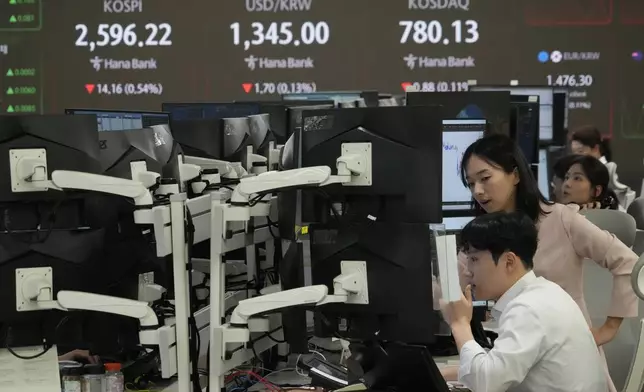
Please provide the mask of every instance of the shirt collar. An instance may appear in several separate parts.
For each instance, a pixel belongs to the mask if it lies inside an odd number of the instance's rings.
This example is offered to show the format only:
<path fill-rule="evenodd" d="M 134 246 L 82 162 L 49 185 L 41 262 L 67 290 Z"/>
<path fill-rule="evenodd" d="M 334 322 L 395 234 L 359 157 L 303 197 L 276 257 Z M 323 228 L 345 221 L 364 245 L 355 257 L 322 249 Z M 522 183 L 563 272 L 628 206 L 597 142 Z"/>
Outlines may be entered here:
<path fill-rule="evenodd" d="M 599 159 L 599 161 L 603 163 L 603 164 L 607 164 L 608 162 L 605 156 L 601 156 Z"/>
<path fill-rule="evenodd" d="M 520 279 L 509 289 L 504 293 L 494 305 L 493 310 L 499 313 L 499 314 L 503 312 L 506 306 L 514 299 L 528 286 L 534 282 L 537 278 L 534 272 L 532 270 L 528 272 Z"/>

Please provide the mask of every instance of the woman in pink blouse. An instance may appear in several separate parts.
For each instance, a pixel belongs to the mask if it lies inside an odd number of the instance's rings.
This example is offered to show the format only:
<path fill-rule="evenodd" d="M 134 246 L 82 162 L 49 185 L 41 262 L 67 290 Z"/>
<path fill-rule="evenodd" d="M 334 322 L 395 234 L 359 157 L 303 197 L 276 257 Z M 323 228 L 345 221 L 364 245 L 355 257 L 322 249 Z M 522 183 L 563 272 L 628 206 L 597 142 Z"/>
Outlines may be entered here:
<path fill-rule="evenodd" d="M 633 267 L 638 259 L 637 255 L 614 236 L 600 229 L 578 213 L 578 207 L 548 202 L 540 192 L 536 181 L 524 156 L 511 139 L 502 135 L 492 135 L 483 138 L 470 145 L 463 155 L 461 169 L 463 182 L 471 191 L 473 198 L 473 208 L 480 214 L 489 212 L 521 210 L 535 221 L 539 230 L 539 244 L 534 260 L 534 273 L 558 284 L 567 291 L 578 304 L 590 326 L 598 346 L 608 343 L 614 338 L 624 318 L 637 316 L 638 300 L 631 286 L 630 275 Z M 592 326 L 583 295 L 583 262 L 587 258 L 609 270 L 613 276 L 612 299 L 608 316 L 603 326 Z M 459 254 L 459 269 L 462 287 L 470 283 L 471 275 L 467 267 L 467 260 L 464 254 Z M 615 391 L 614 385 L 610 382 L 610 390 Z"/>

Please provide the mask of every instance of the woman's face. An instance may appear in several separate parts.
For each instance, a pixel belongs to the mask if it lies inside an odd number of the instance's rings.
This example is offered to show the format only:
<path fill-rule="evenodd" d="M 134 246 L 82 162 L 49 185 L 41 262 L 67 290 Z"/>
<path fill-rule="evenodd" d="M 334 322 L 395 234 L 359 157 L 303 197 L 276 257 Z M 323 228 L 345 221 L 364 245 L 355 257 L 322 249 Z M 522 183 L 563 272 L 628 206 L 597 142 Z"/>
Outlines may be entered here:
<path fill-rule="evenodd" d="M 600 152 L 599 147 L 600 146 L 590 147 L 579 142 L 580 141 L 573 140 L 571 143 L 571 153 L 579 155 L 585 155 L 592 156 L 598 159 L 602 156 Z"/>
<path fill-rule="evenodd" d="M 564 180 L 563 187 L 563 195 L 561 202 L 565 204 L 570 203 L 583 204 L 592 203 L 602 190 L 597 187 L 593 187 L 580 164 L 574 164 L 569 169 Z"/>
<path fill-rule="evenodd" d="M 516 204 L 515 197 L 516 191 L 516 187 L 519 182 L 519 177 L 517 172 L 507 173 L 499 167 L 492 165 L 477 155 L 472 155 L 466 163 L 466 172 L 468 185 L 473 197 L 485 211 L 489 213 L 500 211 L 514 211 Z"/>

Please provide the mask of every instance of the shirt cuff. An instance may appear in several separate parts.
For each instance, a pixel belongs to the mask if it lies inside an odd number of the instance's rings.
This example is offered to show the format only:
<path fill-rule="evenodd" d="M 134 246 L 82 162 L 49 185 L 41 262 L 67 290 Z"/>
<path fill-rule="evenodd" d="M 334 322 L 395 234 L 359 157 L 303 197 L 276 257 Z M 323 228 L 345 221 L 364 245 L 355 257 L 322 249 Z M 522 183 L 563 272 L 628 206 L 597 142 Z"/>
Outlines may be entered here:
<path fill-rule="evenodd" d="M 465 377 L 471 373 L 471 366 L 473 362 L 475 357 L 481 354 L 485 355 L 486 351 L 474 340 L 470 340 L 463 345 L 459 354 L 459 367 L 458 378 L 461 383 L 464 377 Z"/>
<path fill-rule="evenodd" d="M 612 291 L 611 306 L 609 310 L 609 316 L 614 317 L 626 318 L 637 317 L 638 313 L 639 300 L 634 291 L 631 284 L 631 276 L 630 275 L 621 275 L 613 277 L 613 286 Z"/>

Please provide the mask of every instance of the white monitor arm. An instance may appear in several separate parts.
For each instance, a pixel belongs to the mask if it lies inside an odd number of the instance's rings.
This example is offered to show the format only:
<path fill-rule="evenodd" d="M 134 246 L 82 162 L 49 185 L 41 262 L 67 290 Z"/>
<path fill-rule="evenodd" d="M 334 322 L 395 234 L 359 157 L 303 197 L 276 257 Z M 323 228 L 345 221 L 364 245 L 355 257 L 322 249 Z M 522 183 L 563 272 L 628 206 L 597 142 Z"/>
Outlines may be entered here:
<path fill-rule="evenodd" d="M 199 166 L 202 170 L 211 169 L 216 169 L 219 171 L 219 175 L 224 178 L 234 179 L 239 178 L 247 174 L 240 163 L 234 162 L 230 162 L 212 159 L 190 156 L 184 156 L 184 163 Z"/>
<path fill-rule="evenodd" d="M 134 199 L 135 205 L 153 205 L 153 197 L 148 188 L 156 185 L 159 175 L 148 171 L 139 171 L 136 176 L 137 181 L 75 171 L 56 170 L 51 173 L 51 181 L 48 177 L 47 156 L 45 149 L 16 149 L 10 151 L 10 174 L 13 192 L 40 192 L 52 189 L 61 190 L 70 189 L 94 191 L 124 196 Z"/>
<path fill-rule="evenodd" d="M 343 261 L 341 265 L 341 274 L 333 280 L 334 293 L 329 295 L 327 285 L 318 285 L 304 287 L 268 294 L 245 300 L 241 300 L 231 315 L 230 326 L 237 328 L 243 328 L 247 327 L 249 319 L 253 316 L 259 315 L 290 307 L 306 305 L 317 306 L 333 303 L 368 304 L 369 299 L 367 277 L 367 269 L 365 261 Z"/>
<path fill-rule="evenodd" d="M 153 205 L 153 198 L 151 193 L 144 183 L 137 181 L 88 173 L 71 171 L 57 170 L 51 174 L 51 187 L 60 190 L 71 189 L 92 191 L 105 193 L 132 198 L 136 206 L 149 206 Z"/>
<path fill-rule="evenodd" d="M 114 314 L 138 319 L 142 328 L 139 335 L 141 345 L 159 345 L 157 330 L 158 320 L 154 311 L 144 302 L 90 293 L 73 291 L 59 291 L 55 300 L 53 296 L 53 285 L 52 272 L 50 268 L 28 268 L 16 270 L 16 307 L 19 312 L 29 311 L 58 310 L 66 311 L 75 310 L 82 310 L 95 311 Z"/>
<path fill-rule="evenodd" d="M 345 185 L 364 186 L 371 186 L 371 161 L 370 146 L 360 143 L 353 144 L 366 151 L 345 153 L 337 159 L 336 164 L 338 175 L 332 175 L 329 166 L 318 166 L 282 171 L 271 171 L 260 174 L 254 177 L 243 178 L 233 192 L 231 203 L 237 205 L 248 205 L 254 195 L 263 194 L 284 189 L 300 187 L 321 187 L 337 183 Z"/>

